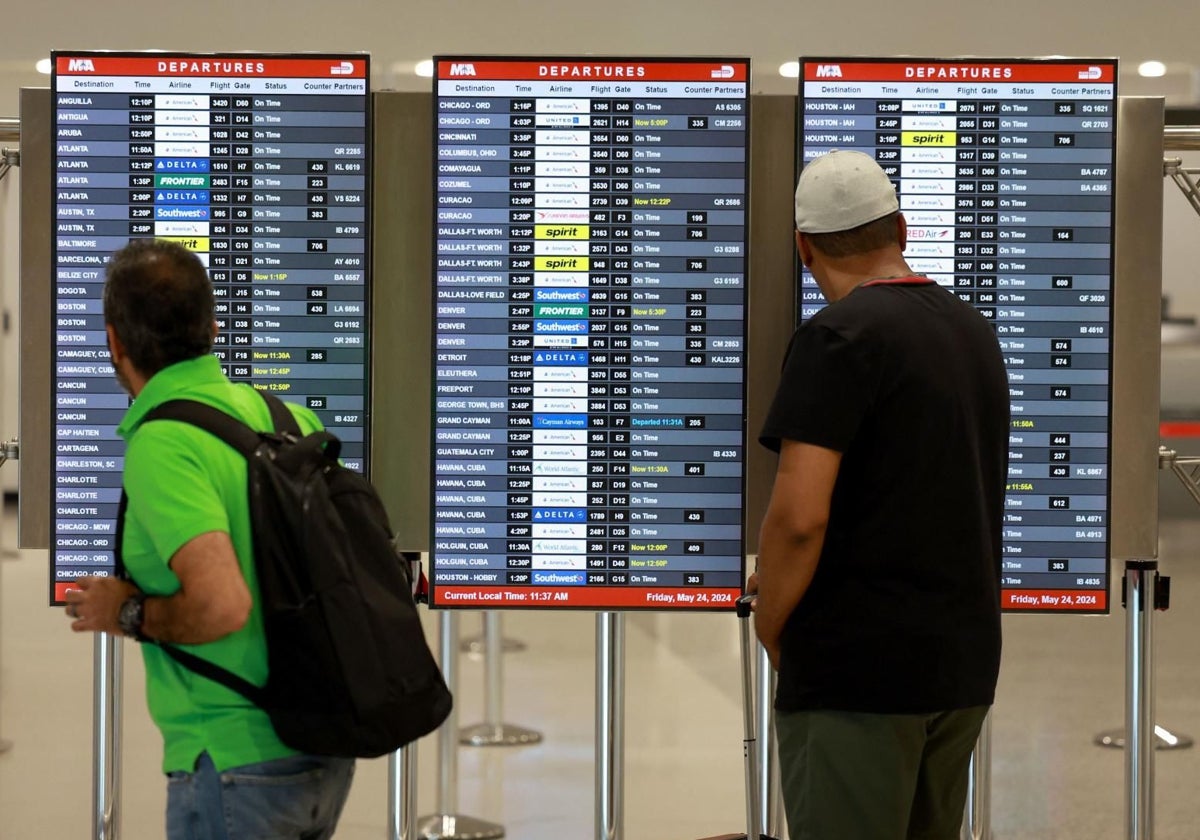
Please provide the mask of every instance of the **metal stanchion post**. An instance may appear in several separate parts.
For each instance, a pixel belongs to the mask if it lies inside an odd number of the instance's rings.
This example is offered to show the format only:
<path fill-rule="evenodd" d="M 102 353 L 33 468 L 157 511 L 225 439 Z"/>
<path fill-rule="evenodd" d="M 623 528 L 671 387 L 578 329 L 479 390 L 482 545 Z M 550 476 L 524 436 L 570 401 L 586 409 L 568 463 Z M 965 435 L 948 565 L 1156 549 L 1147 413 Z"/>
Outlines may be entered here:
<path fill-rule="evenodd" d="M 476 818 L 457 814 L 457 711 L 453 709 L 438 731 L 439 771 L 436 814 L 420 817 L 417 836 L 422 840 L 491 840 L 504 837 L 505 831 L 501 825 Z M 457 688 L 458 615 L 452 611 L 444 610 L 440 617 L 440 665 L 444 678 L 453 695 Z"/>
<path fill-rule="evenodd" d="M 497 611 L 487 611 L 484 615 L 485 669 L 484 691 L 485 695 L 485 722 L 464 728 L 460 734 L 460 743 L 472 746 L 509 746 L 533 744 L 542 741 L 541 733 L 525 727 L 502 722 L 502 698 L 503 684 L 500 615 Z"/>
<path fill-rule="evenodd" d="M 0 446 L 0 467 L 8 460 L 17 460 L 19 457 L 19 444 L 17 439 L 13 438 L 12 440 L 3 442 Z M 0 754 L 7 752 L 13 747 L 13 743 L 10 739 L 0 738 Z"/>
<path fill-rule="evenodd" d="M 757 840 L 761 837 L 765 823 L 764 814 L 767 800 L 759 795 L 764 790 L 759 756 L 770 752 L 765 746 L 761 751 L 757 750 L 757 743 L 761 743 L 755 721 L 757 686 L 754 679 L 754 659 L 747 654 L 752 650 L 751 624 L 748 618 L 751 606 L 747 598 L 738 601 L 739 626 L 743 654 L 741 658 L 743 698 L 743 729 L 746 738 L 744 748 L 747 767 L 745 782 L 745 805 L 747 816 L 747 840 Z"/>
<path fill-rule="evenodd" d="M 486 624 L 488 612 L 481 613 L 482 621 L 481 635 L 463 640 L 460 646 L 462 652 L 474 656 L 484 656 L 486 647 Z M 524 642 L 512 638 L 502 638 L 501 649 L 504 653 L 523 652 L 527 647 Z"/>
<path fill-rule="evenodd" d="M 98 632 L 94 638 L 93 776 L 93 840 L 118 840 L 120 826 L 120 792 L 121 654 L 121 637 Z"/>
<path fill-rule="evenodd" d="M 991 716 L 990 711 L 985 718 L 973 753 L 970 759 L 967 797 L 961 835 L 961 840 L 991 840 L 992 836 L 990 824 L 991 784 Z"/>
<path fill-rule="evenodd" d="M 776 674 L 771 664 L 765 647 L 757 644 L 758 656 L 757 689 L 758 768 L 760 807 L 760 822 L 762 833 L 769 837 L 781 837 L 782 803 L 776 741 L 774 734 L 774 710 L 773 705 L 776 683 Z"/>
<path fill-rule="evenodd" d="M 624 734 L 624 617 L 622 613 L 602 612 L 597 615 L 596 675 L 596 788 L 595 817 L 597 840 L 623 840 L 623 756 Z"/>
<path fill-rule="evenodd" d="M 1200 456 L 1180 456 L 1173 450 L 1160 446 L 1158 456 L 1160 469 L 1170 469 L 1196 503 L 1200 505 Z M 1155 723 L 1152 728 L 1153 737 L 1151 741 L 1155 749 L 1162 750 L 1186 749 L 1194 745 L 1194 738 Z M 1122 749 L 1126 744 L 1126 729 L 1117 729 L 1099 733 L 1094 738 L 1094 743 L 1100 746 Z M 1156 576 L 1153 593 L 1153 609 L 1167 609 L 1169 598 L 1169 578 Z M 1124 579 L 1123 586 L 1128 587 L 1128 580 Z M 1128 574 L 1129 566 L 1127 562 L 1126 569 Z"/>
<path fill-rule="evenodd" d="M 1150 840 L 1153 836 L 1153 805 L 1155 757 L 1153 627 L 1154 609 L 1160 602 L 1157 560 L 1127 561 L 1125 565 L 1125 601 L 1127 634 L 1126 669 L 1126 728 L 1128 745 L 1125 767 L 1126 797 L 1126 835 L 1129 840 Z"/>
<path fill-rule="evenodd" d="M 417 743 L 413 742 L 388 756 L 388 772 L 389 810 L 388 817 L 388 840 L 416 840 L 418 835 L 417 820 Z"/>

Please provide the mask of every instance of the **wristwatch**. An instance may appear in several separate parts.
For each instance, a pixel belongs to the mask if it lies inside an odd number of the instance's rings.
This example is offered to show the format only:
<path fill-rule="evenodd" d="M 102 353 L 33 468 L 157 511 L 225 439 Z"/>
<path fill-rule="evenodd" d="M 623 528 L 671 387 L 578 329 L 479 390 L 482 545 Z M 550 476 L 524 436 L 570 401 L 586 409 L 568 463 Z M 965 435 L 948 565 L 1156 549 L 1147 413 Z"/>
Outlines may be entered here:
<path fill-rule="evenodd" d="M 144 603 L 148 594 L 139 591 L 127 598 L 120 606 L 117 620 L 119 628 L 123 634 L 140 642 L 150 641 L 149 637 L 143 634 L 142 627 L 144 620 Z"/>

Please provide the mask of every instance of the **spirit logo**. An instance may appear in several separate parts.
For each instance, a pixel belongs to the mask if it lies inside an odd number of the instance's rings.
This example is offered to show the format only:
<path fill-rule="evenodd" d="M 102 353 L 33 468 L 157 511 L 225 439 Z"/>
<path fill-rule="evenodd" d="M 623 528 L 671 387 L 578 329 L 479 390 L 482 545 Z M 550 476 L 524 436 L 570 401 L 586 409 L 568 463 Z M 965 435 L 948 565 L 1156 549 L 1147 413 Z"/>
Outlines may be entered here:
<path fill-rule="evenodd" d="M 450 67 L 450 76 L 476 76 L 476 73 L 474 65 L 470 63 L 459 64 L 454 62 Z"/>
<path fill-rule="evenodd" d="M 816 78 L 842 78 L 842 71 L 839 64 L 827 65 L 817 65 L 816 72 Z"/>
<path fill-rule="evenodd" d="M 90 59 L 69 59 L 68 64 L 68 72 L 95 72 L 93 61 Z"/>

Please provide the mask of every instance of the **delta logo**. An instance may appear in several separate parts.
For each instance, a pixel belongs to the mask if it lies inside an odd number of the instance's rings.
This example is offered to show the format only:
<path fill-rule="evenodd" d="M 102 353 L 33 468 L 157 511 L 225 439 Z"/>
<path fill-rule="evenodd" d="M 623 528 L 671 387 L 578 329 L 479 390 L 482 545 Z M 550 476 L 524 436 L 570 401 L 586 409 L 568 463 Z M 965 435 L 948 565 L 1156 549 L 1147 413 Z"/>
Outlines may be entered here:
<path fill-rule="evenodd" d="M 95 72 L 93 61 L 90 59 L 82 59 L 74 58 L 68 60 L 68 72 Z"/>
<path fill-rule="evenodd" d="M 450 66 L 450 76 L 469 76 L 473 77 L 477 75 L 473 63 L 452 63 Z"/>
<path fill-rule="evenodd" d="M 816 66 L 815 78 L 842 78 L 843 76 L 840 65 L 836 64 L 820 64 Z"/>

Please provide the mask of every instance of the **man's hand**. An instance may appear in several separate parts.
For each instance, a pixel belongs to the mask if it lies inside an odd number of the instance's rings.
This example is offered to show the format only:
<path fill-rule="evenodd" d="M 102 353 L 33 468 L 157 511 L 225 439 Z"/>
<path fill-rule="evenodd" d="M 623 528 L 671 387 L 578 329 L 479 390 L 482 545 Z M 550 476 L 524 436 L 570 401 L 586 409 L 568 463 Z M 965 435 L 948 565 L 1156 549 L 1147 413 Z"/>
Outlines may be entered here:
<path fill-rule="evenodd" d="M 76 580 L 76 588 L 68 589 L 64 595 L 67 602 L 66 615 L 73 620 L 70 628 L 76 632 L 104 632 L 117 635 L 122 634 L 118 624 L 118 616 L 122 603 L 139 590 L 131 582 L 109 577 L 87 577 Z"/>

